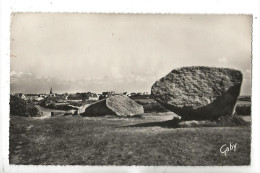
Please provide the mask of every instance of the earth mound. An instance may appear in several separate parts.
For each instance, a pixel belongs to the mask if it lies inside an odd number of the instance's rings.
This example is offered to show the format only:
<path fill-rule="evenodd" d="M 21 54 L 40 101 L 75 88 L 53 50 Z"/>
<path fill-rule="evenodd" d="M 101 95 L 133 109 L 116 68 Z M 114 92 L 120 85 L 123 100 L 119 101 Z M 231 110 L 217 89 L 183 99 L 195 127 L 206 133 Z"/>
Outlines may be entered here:
<path fill-rule="evenodd" d="M 221 116 L 230 115 L 234 114 L 237 101 L 239 95 L 243 77 L 241 72 L 237 70 L 225 68 L 208 67 L 198 66 L 196 67 L 185 67 L 177 69 L 172 70 L 169 74 L 154 83 L 151 90 L 152 97 L 157 101 L 162 104 L 171 111 L 172 111 L 179 115 L 184 119 L 188 120 L 205 119 L 215 119 Z"/>
<path fill-rule="evenodd" d="M 124 95 L 115 95 L 102 100 L 95 103 L 87 107 L 84 114 L 82 115 L 89 116 L 98 116 L 111 115 L 126 116 L 130 116 L 139 115 L 143 113 L 144 113 L 144 111 L 143 106 L 142 106 L 138 104 L 134 101 L 128 97 Z"/>

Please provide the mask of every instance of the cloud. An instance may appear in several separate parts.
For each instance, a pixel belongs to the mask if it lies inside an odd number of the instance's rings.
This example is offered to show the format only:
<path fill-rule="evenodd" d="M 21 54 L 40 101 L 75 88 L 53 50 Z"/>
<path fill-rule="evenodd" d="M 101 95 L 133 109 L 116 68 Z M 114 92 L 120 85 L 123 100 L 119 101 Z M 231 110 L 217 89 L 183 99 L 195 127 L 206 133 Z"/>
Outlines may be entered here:
<path fill-rule="evenodd" d="M 246 69 L 244 72 L 243 79 L 244 77 L 244 81 L 250 80 L 251 83 L 251 80 L 252 76 L 251 69 Z"/>
<path fill-rule="evenodd" d="M 247 75 L 251 75 L 251 69 L 246 69 L 246 71 L 245 71 Z"/>
<path fill-rule="evenodd" d="M 37 79 L 41 79 L 43 77 L 38 75 L 34 77 Z"/>
<path fill-rule="evenodd" d="M 220 57 L 222 58 L 218 58 L 217 61 L 221 64 L 227 64 L 228 62 L 227 58 L 225 57 Z"/>
<path fill-rule="evenodd" d="M 25 74 L 22 72 L 21 72 L 12 71 L 10 74 L 11 77 L 21 77 Z"/>
<path fill-rule="evenodd" d="M 14 77 L 19 78 L 26 76 L 33 76 L 33 74 L 29 72 L 29 73 L 20 72 L 12 71 L 10 73 L 10 77 Z"/>
<path fill-rule="evenodd" d="M 16 71 L 11 71 L 10 74 L 10 76 L 14 76 L 16 73 Z"/>

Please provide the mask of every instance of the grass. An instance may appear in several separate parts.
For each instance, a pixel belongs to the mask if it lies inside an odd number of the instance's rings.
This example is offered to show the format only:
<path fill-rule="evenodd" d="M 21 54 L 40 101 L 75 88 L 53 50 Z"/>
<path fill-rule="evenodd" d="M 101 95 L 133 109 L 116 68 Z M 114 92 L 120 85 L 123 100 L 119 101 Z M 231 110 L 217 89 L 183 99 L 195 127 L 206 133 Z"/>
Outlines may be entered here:
<path fill-rule="evenodd" d="M 32 118 L 12 116 L 10 122 L 10 152 L 9 156 L 10 164 L 37 165 L 136 165 L 246 165 L 250 164 L 250 149 L 251 133 L 250 126 L 224 127 L 177 128 L 170 128 L 162 122 L 173 118 L 167 114 L 164 116 L 146 116 L 142 119 L 132 118 L 133 119 L 121 118 L 120 119 L 103 117 L 84 118 L 79 116 L 55 117 L 40 120 Z M 223 144 L 237 143 L 238 147 L 236 152 L 229 152 L 226 157 L 218 151 Z"/>

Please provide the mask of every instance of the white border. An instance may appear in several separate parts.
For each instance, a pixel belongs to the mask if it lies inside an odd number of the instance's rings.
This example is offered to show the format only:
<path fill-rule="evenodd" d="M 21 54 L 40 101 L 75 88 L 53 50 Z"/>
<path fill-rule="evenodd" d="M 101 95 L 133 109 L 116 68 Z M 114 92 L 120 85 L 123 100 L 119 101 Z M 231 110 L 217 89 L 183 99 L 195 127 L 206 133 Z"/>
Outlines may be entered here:
<path fill-rule="evenodd" d="M 52 172 L 56 171 L 67 172 L 83 171 L 100 172 L 146 172 L 169 172 L 173 171 L 184 172 L 231 172 L 260 172 L 259 161 L 260 154 L 259 149 L 260 145 L 259 138 L 259 102 L 260 104 L 259 83 L 260 66 L 259 59 L 259 33 L 260 29 L 259 24 L 259 10 L 260 4 L 258 0 L 172 0 L 105 0 L 86 1 L 82 0 L 41 0 L 10 0 L 0 0 L 0 24 L 1 28 L 0 33 L 0 52 L 1 56 L 0 63 L 0 78 L 1 82 L 0 95 L 0 128 L 1 136 L 0 151 L 1 155 L 0 160 L 0 172 Z M 252 157 L 251 162 L 251 166 L 247 167 L 162 167 L 137 167 L 133 166 L 129 167 L 113 167 L 67 166 L 10 166 L 8 163 L 8 149 L 9 143 L 8 139 L 9 133 L 9 104 L 10 82 L 9 76 L 10 68 L 9 54 L 10 16 L 11 12 L 91 12 L 114 13 L 160 13 L 183 14 L 192 14 L 196 13 L 203 14 L 253 14 L 253 63 L 252 110 L 252 146 L 251 151 Z"/>

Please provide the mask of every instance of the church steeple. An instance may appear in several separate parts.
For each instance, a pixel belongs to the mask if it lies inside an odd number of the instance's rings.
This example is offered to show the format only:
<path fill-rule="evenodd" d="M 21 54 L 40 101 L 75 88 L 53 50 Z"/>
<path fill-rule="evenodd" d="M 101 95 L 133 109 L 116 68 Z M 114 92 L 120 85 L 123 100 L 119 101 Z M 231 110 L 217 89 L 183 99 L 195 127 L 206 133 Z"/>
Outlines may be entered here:
<path fill-rule="evenodd" d="M 51 95 L 52 93 L 52 88 L 51 86 L 50 93 Z"/>

